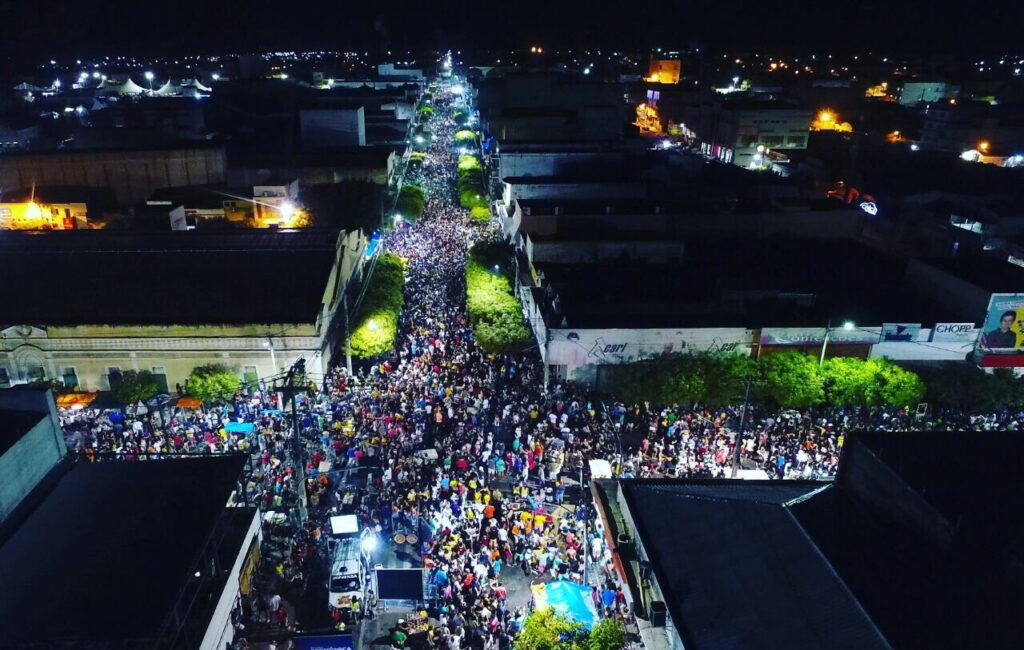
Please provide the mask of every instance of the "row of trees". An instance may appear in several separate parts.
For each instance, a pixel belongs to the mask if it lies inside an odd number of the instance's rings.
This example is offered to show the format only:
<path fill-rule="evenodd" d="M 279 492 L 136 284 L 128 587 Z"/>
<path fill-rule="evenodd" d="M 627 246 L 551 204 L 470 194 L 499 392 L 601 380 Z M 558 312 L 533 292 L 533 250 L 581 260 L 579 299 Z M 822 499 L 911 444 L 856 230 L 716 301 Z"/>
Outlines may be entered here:
<path fill-rule="evenodd" d="M 241 389 L 242 383 L 235 371 L 222 364 L 209 364 L 194 368 L 188 379 L 188 394 L 206 404 L 228 401 Z M 148 370 L 129 370 L 122 373 L 120 379 L 110 387 L 114 397 L 121 404 L 127 406 L 148 401 L 160 393 L 160 386 L 155 376 Z"/>
<path fill-rule="evenodd" d="M 501 269 L 503 258 L 501 248 L 495 245 L 478 244 L 471 249 L 466 268 L 467 309 L 472 323 L 476 340 L 481 349 L 489 353 L 501 353 L 522 350 L 532 338 L 523 318 L 519 301 L 513 294 L 508 277 Z"/>
<path fill-rule="evenodd" d="M 405 261 L 400 257 L 392 253 L 384 253 L 378 258 L 364 295 L 363 300 L 350 335 L 351 354 L 361 358 L 369 358 L 388 353 L 392 350 L 397 333 L 398 321 L 404 302 Z"/>
<path fill-rule="evenodd" d="M 418 219 L 423 215 L 425 202 L 422 188 L 413 184 L 403 184 L 396 202 L 396 211 L 405 218 L 412 220 Z"/>
<path fill-rule="evenodd" d="M 489 218 L 489 209 L 485 189 L 483 185 L 481 164 L 479 159 L 476 155 L 466 154 L 460 154 L 458 161 L 458 186 L 460 205 L 471 210 L 471 214 L 478 215 L 485 212 Z"/>
<path fill-rule="evenodd" d="M 802 408 L 826 403 L 833 406 L 882 406 L 912 408 L 924 398 L 927 386 L 918 375 L 885 359 L 830 358 L 820 367 L 817 357 L 794 351 L 766 355 L 759 361 L 737 354 L 680 354 L 666 355 L 621 366 L 611 366 L 611 389 L 620 398 L 629 402 L 649 401 L 661 404 L 729 404 L 743 398 L 747 380 L 751 380 L 752 394 L 755 399 L 769 400 L 785 408 Z"/>

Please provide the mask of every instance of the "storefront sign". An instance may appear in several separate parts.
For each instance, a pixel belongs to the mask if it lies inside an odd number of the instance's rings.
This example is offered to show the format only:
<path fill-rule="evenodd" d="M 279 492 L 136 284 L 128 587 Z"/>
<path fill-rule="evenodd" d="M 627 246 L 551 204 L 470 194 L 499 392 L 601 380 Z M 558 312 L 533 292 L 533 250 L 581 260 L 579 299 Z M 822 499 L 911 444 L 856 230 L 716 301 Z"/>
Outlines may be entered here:
<path fill-rule="evenodd" d="M 966 342 L 974 340 L 978 334 L 974 323 L 937 323 L 932 331 L 931 337 L 931 341 L 936 342 Z"/>
<path fill-rule="evenodd" d="M 884 323 L 881 332 L 881 342 L 905 342 L 916 341 L 920 332 L 921 327 L 921 323 Z"/>
<path fill-rule="evenodd" d="M 826 328 L 801 328 L 762 328 L 760 339 L 761 345 L 821 345 L 824 341 Z M 872 345 L 879 342 L 879 332 L 858 328 L 847 330 L 840 326 L 831 328 L 829 339 L 829 344 Z"/>

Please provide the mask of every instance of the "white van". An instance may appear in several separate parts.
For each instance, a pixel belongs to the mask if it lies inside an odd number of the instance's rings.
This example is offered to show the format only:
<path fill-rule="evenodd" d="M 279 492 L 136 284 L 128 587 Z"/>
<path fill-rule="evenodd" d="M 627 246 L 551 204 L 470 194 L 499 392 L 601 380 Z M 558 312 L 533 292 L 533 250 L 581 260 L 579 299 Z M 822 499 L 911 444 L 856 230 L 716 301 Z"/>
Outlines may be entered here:
<path fill-rule="evenodd" d="M 365 570 L 362 562 L 358 538 L 346 538 L 338 541 L 335 547 L 328 587 L 330 607 L 344 609 L 350 609 L 353 596 L 362 597 L 363 593 L 362 589 L 365 579 Z"/>

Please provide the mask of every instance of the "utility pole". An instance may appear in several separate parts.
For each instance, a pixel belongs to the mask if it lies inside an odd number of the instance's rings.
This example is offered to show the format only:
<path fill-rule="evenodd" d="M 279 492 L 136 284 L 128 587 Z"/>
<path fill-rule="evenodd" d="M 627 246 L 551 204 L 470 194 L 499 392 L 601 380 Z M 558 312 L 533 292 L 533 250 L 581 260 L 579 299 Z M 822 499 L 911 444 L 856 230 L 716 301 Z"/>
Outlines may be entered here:
<path fill-rule="evenodd" d="M 750 376 L 746 380 L 745 393 L 743 406 L 741 410 L 739 427 L 734 442 L 734 453 L 731 474 L 731 478 L 737 478 L 740 464 L 742 440 L 745 426 L 746 414 L 749 402 L 752 379 Z"/>
<path fill-rule="evenodd" d="M 827 322 L 820 355 L 819 364 L 819 368 L 822 366 L 825 358 L 826 351 L 830 336 L 831 330 L 831 321 L 830 318 Z"/>
<path fill-rule="evenodd" d="M 291 398 L 291 406 L 293 433 L 293 453 L 298 487 L 300 523 L 305 521 L 307 517 L 307 501 L 305 479 L 305 465 L 302 445 L 300 424 L 297 413 L 297 396 L 309 390 L 305 383 L 305 358 L 299 358 L 289 369 L 284 380 L 284 385 L 278 389 L 279 394 L 285 399 Z M 281 408 L 285 407 L 282 401 Z"/>
<path fill-rule="evenodd" d="M 347 376 L 351 377 L 352 373 L 352 363 L 351 350 L 349 314 L 347 295 L 348 289 L 347 282 L 343 292 L 342 299 L 343 319 L 344 329 L 343 336 L 346 361 Z"/>

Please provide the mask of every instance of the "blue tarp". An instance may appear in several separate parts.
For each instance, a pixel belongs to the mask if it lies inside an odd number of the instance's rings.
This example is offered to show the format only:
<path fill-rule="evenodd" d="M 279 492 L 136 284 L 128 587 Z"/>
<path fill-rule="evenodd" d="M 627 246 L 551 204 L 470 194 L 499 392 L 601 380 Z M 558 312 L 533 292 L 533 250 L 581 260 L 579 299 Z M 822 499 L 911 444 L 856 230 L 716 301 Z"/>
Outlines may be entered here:
<path fill-rule="evenodd" d="M 224 425 L 225 431 L 229 433 L 251 435 L 254 431 L 254 424 L 246 422 L 242 423 L 234 422 L 229 422 Z"/>
<path fill-rule="evenodd" d="M 584 624 L 589 631 L 597 621 L 597 614 L 592 603 L 590 587 L 564 580 L 560 580 L 542 585 L 533 585 L 534 604 L 536 608 L 542 610 L 550 608 L 559 614 L 569 619 Z"/>

